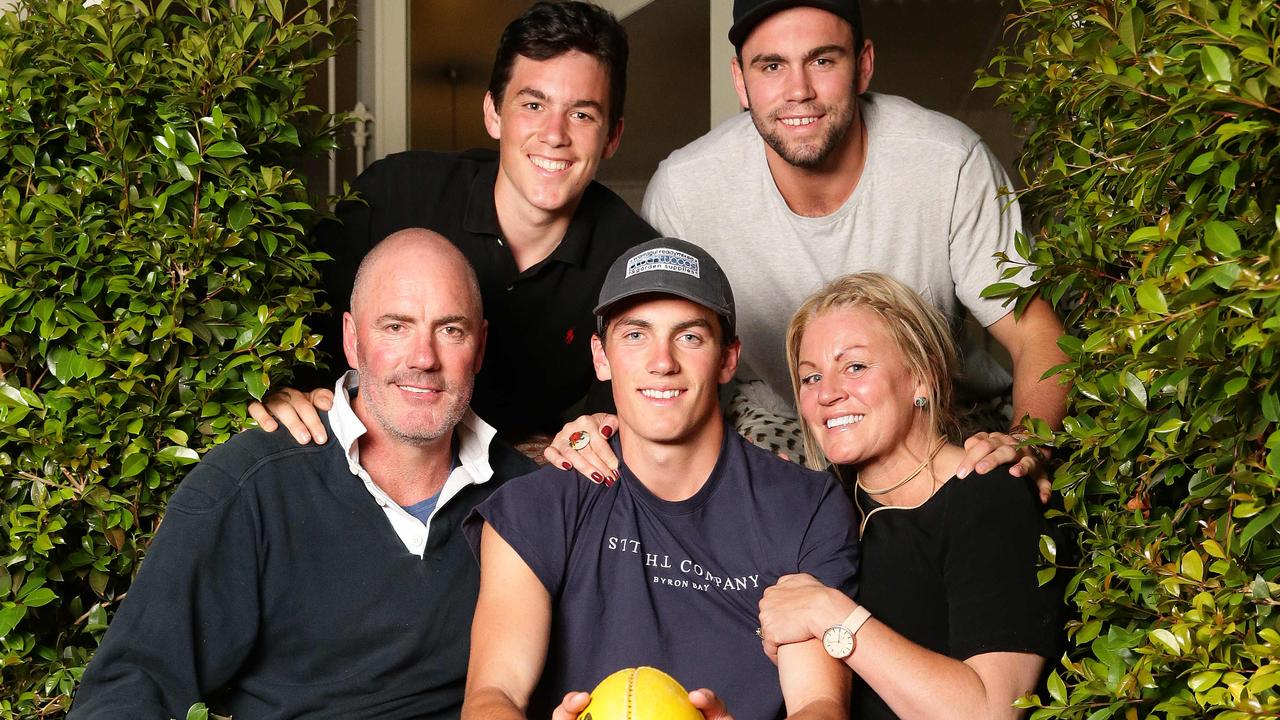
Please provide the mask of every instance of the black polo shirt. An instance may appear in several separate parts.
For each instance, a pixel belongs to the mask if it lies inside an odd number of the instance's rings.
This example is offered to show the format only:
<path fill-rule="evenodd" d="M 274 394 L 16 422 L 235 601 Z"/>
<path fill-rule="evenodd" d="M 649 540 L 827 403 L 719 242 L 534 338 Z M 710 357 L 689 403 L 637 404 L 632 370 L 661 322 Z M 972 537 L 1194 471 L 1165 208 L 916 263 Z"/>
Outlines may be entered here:
<path fill-rule="evenodd" d="M 366 203 L 346 202 L 337 209 L 338 222 L 323 222 L 316 230 L 319 248 L 335 258 L 320 269 L 332 312 L 328 318 L 315 318 L 312 326 L 326 337 L 322 346 L 337 365 L 341 363 L 341 313 L 347 309 L 357 265 L 372 246 L 396 230 L 420 226 L 443 234 L 463 252 L 477 272 L 489 327 L 487 348 L 471 407 L 506 439 L 517 440 L 536 432 L 552 433 L 578 412 L 613 409 L 607 387 L 594 382 L 589 340 L 595 329 L 594 307 L 607 269 L 624 250 L 659 235 L 618 197 L 600 183 L 590 183 L 559 246 L 544 260 L 520 273 L 502 235 L 493 198 L 499 160 L 495 151 L 473 150 L 458 154 L 413 151 L 391 155 L 367 168 L 353 184 Z"/>

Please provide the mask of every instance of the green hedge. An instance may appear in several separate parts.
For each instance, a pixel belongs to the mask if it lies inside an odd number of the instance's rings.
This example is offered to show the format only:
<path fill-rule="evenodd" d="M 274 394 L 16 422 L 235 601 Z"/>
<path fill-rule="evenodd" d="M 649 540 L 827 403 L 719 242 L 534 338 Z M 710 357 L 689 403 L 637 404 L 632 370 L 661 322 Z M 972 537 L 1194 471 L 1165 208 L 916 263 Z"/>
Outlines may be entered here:
<path fill-rule="evenodd" d="M 1021 202 L 1036 231 L 1036 288 L 1066 312 L 1074 334 L 1060 343 L 1070 358 L 1071 406 L 1065 429 L 1054 438 L 1066 459 L 1054 478 L 1069 517 L 1079 526 L 1080 565 L 1070 568 L 1068 595 L 1076 619 L 1069 623 L 1069 652 L 1048 682 L 1048 697 L 1036 698 L 1034 718 L 1259 718 L 1280 716 L 1280 584 L 1280 496 L 1280 233 L 1280 65 L 1280 11 L 1276 3 L 1223 0 L 1117 0 L 1106 2 L 1023 0 L 1011 23 L 1010 45 L 978 83 L 996 86 L 1030 133 L 1021 168 L 1028 189 Z M 1010 297 L 1026 295 L 1004 286 L 992 292 Z"/>
<path fill-rule="evenodd" d="M 314 362 L 314 338 L 302 319 L 319 304 L 304 228 L 314 215 L 299 177 L 289 169 L 299 157 L 334 147 L 329 120 L 304 102 L 304 88 L 335 44 L 322 0 L 111 0 L 86 7 L 82 1 L 30 0 L 0 18 L 0 470 L 4 547 L 0 548 L 0 718 L 60 715 L 141 559 L 168 496 L 188 464 L 243 425 L 245 403 L 288 376 L 293 365 Z"/>

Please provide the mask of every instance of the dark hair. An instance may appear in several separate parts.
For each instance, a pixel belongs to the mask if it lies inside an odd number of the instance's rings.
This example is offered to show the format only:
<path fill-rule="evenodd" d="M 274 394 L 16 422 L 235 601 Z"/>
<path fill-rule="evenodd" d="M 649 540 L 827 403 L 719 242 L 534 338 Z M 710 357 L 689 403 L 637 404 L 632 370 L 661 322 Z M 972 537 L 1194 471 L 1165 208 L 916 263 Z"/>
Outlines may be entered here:
<path fill-rule="evenodd" d="M 629 46 L 625 30 L 611 12 L 590 3 L 578 1 L 552 2 L 544 0 L 535 4 L 508 25 L 501 36 L 488 88 L 496 107 L 500 107 L 517 55 L 537 61 L 544 61 L 575 50 L 596 58 L 608 71 L 610 90 L 608 114 L 610 127 L 614 128 L 623 116 Z"/>

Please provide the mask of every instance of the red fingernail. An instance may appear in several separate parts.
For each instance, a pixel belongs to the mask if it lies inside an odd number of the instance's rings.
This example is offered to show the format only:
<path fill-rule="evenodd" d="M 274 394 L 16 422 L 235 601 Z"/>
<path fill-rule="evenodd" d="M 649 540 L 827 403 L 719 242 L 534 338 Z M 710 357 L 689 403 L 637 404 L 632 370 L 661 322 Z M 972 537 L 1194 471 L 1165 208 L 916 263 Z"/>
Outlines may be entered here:
<path fill-rule="evenodd" d="M 610 479 L 606 479 L 605 482 L 606 487 L 610 488 L 615 484 L 616 480 Z"/>
<path fill-rule="evenodd" d="M 601 430 L 601 433 L 604 438 L 610 438 L 613 432 L 612 428 L 608 426 L 604 426 Z"/>
<path fill-rule="evenodd" d="M 597 472 L 592 472 L 591 477 L 592 481 L 598 484 L 604 482 L 604 478 L 601 474 Z"/>
<path fill-rule="evenodd" d="M 561 463 L 561 466 L 564 470 L 569 471 L 567 470 L 572 470 L 572 466 L 570 463 L 566 461 Z"/>

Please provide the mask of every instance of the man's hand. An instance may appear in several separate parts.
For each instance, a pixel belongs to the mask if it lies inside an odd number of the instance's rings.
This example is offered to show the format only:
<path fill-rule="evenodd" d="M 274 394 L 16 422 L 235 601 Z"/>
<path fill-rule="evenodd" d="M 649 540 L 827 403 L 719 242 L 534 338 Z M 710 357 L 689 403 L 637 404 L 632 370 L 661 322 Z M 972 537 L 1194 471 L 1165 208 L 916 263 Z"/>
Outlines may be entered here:
<path fill-rule="evenodd" d="M 587 706 L 590 700 L 590 695 L 586 692 L 574 691 L 566 694 L 562 700 L 561 704 L 553 711 L 552 720 L 575 720 L 578 716 Z"/>
<path fill-rule="evenodd" d="M 605 483 L 611 484 L 621 478 L 617 458 L 613 453 L 607 441 L 618 428 L 618 420 L 616 416 L 604 413 L 598 413 L 593 415 L 584 415 L 566 424 L 545 449 L 544 456 L 549 463 L 565 470 L 576 470 L 596 484 Z M 588 439 L 587 444 L 575 450 L 570 445 L 570 438 L 577 432 L 586 432 Z"/>
<path fill-rule="evenodd" d="M 317 444 L 324 444 L 328 439 L 318 411 L 331 409 L 334 397 L 331 389 L 319 388 L 306 392 L 291 388 L 284 388 L 265 397 L 265 404 L 253 401 L 248 408 L 250 414 L 263 430 L 273 433 L 282 423 L 299 444 L 307 444 L 314 439 Z"/>
<path fill-rule="evenodd" d="M 1009 471 L 1010 475 L 1035 480 L 1042 504 L 1050 500 L 1051 485 L 1044 456 L 1039 448 L 1032 446 L 1019 447 L 1020 438 L 1014 435 L 998 432 L 979 432 L 967 439 L 964 444 L 966 454 L 956 471 L 957 478 L 964 478 L 974 471 L 983 475 L 1000 465 L 1014 462 Z"/>
<path fill-rule="evenodd" d="M 856 607 L 855 603 L 841 592 L 826 586 L 808 573 L 785 575 L 774 585 L 766 589 L 759 603 L 760 635 L 766 655 L 776 663 L 778 646 L 820 638 L 825 630 L 844 619 Z"/>
<path fill-rule="evenodd" d="M 689 692 L 689 700 L 704 716 L 708 720 L 733 720 L 724 703 L 710 689 L 702 688 Z"/>

